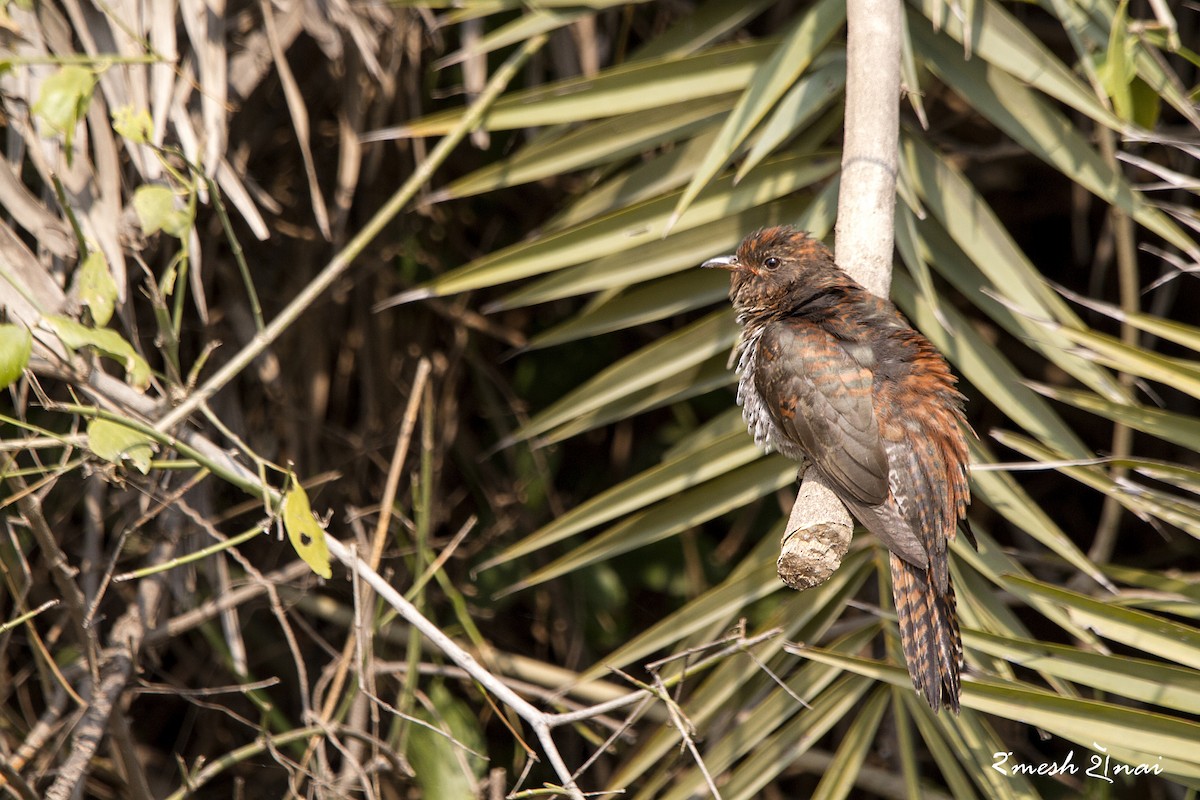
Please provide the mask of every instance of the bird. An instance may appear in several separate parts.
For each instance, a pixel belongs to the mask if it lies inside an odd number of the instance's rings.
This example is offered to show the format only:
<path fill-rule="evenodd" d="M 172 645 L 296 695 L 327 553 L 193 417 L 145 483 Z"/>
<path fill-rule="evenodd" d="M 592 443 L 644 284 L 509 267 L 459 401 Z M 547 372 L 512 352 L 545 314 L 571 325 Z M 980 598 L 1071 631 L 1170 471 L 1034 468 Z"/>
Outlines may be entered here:
<path fill-rule="evenodd" d="M 738 379 L 737 400 L 754 441 L 766 451 L 776 451 L 815 470 L 863 527 L 887 547 L 903 654 L 914 686 L 936 714 L 942 706 L 959 713 L 963 654 L 947 551 L 961 524 L 972 540 L 965 513 L 969 504 L 967 426 L 956 378 L 934 345 L 912 327 L 892 303 L 869 292 L 836 265 L 833 254 L 822 242 L 788 225 L 763 228 L 745 237 L 734 255 L 710 259 L 700 266 L 731 272 L 729 296 L 742 332 L 736 353 Z"/>

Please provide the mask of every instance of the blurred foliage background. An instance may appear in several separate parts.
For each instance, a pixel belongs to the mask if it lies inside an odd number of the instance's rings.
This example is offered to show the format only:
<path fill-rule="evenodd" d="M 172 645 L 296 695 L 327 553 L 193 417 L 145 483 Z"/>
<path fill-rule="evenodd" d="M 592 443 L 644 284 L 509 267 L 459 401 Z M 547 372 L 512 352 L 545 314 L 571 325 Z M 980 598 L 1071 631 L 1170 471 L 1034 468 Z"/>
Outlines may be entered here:
<path fill-rule="evenodd" d="M 0 778 L 17 796 L 505 797 L 557 781 L 519 721 L 350 580 L 341 566 L 321 582 L 271 530 L 290 464 L 333 537 L 379 551 L 380 572 L 495 674 L 545 708 L 578 709 L 662 680 L 657 700 L 583 721 L 555 736 L 582 789 L 646 797 L 1186 797 L 1200 787 L 1200 497 L 1200 333 L 1196 314 L 1199 15 L 1191 4 L 1066 0 L 905 3 L 895 301 L 961 375 L 975 432 L 972 521 L 980 548 L 956 543 L 953 564 L 969 668 L 960 716 L 933 716 L 912 691 L 899 653 L 883 549 L 863 536 L 828 584 L 799 594 L 780 585 L 773 564 L 795 485 L 795 465 L 755 450 L 733 403 L 726 276 L 693 269 L 762 225 L 786 221 L 828 238 L 836 207 L 845 69 L 843 2 L 461 3 L 25 3 L 0 3 L 0 85 L 5 143 L 0 169 L 0 376 L 4 376 Z M 231 380 L 182 419 L 154 425 L 224 365 Z M 417 192 L 379 233 L 370 219 L 406 181 Z M 275 320 L 281 334 L 239 369 L 236 358 Z M 332 285 L 290 310 L 290 302 L 332 273 Z M 232 478 L 223 457 L 259 475 L 259 483 Z M 468 133 L 443 160 L 435 142 Z"/>

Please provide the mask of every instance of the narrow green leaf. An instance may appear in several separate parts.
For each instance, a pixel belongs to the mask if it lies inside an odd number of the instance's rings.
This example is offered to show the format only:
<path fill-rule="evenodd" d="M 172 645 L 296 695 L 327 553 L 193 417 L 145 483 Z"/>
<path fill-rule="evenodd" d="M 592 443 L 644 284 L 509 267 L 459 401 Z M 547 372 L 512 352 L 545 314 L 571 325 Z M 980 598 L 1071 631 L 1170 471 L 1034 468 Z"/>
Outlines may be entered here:
<path fill-rule="evenodd" d="M 804 747 L 804 731 L 814 723 L 820 726 L 837 705 L 833 698 L 842 698 L 847 679 L 842 670 L 812 663 L 804 664 L 786 679 L 786 691 L 763 673 L 760 662 L 748 664 L 745 677 L 730 687 L 728 676 L 718 685 L 716 673 L 706 681 L 699 694 L 707 695 L 709 690 L 728 700 L 718 708 L 711 701 L 703 705 L 712 710 L 708 714 L 689 708 L 689 717 L 706 720 L 718 714 L 736 713 L 743 722 L 738 728 L 744 735 L 723 737 L 704 749 L 704 763 L 710 774 L 720 774 L 728 770 L 743 757 L 759 753 L 767 745 Z M 683 800 L 701 795 L 705 783 L 701 771 L 693 768 L 681 774 L 677 769 L 670 775 L 668 786 L 652 794 L 657 800 Z M 840 638 L 830 646 L 840 652 L 853 652 L 851 645 L 863 647 L 875 631 L 866 627 Z M 742 701 L 731 707 L 738 694 L 727 695 L 725 689 L 752 688 L 744 697 L 764 697 L 761 701 L 748 706 Z M 795 759 L 784 756 L 780 765 L 789 764 Z M 806 708 L 797 701 L 797 697 L 812 704 Z M 722 797 L 727 797 L 728 783 L 722 786 Z M 743 773 L 743 766 L 739 766 L 734 773 Z"/>
<path fill-rule="evenodd" d="M 1113 28 L 1114 4 L 1109 0 L 1081 0 L 1077 2 L 1062 0 L 1052 0 L 1049 4 L 1058 20 L 1076 47 L 1079 59 L 1090 58 L 1092 53 L 1106 46 Z M 1156 52 L 1152 43 L 1157 37 L 1148 30 L 1142 30 L 1134 44 L 1133 57 L 1139 78 L 1152 88 L 1155 94 L 1172 106 L 1193 124 L 1200 123 L 1192 98 L 1165 64 L 1164 53 Z M 1180 53 L 1188 52 L 1183 48 L 1178 48 Z"/>
<path fill-rule="evenodd" d="M 535 8 L 520 16 L 490 31 L 471 47 L 464 47 L 434 62 L 433 67 L 437 71 L 459 63 L 469 58 L 482 56 L 508 46 L 521 43 L 537 35 L 556 30 L 594 13 L 593 9 L 579 8 L 569 9 Z"/>
<path fill-rule="evenodd" d="M 772 110 L 770 116 L 762 125 L 744 161 L 737 169 L 736 178 L 740 179 L 799 131 L 803 129 L 843 93 L 846 79 L 844 51 L 825 52 L 817 60 L 809 74 L 796 82 Z M 836 119 L 841 120 L 841 108 Z"/>
<path fill-rule="evenodd" d="M 665 378 L 702 363 L 715 355 L 727 353 L 732 347 L 738 335 L 730 311 L 722 310 L 711 314 L 645 347 L 604 370 L 535 416 L 511 436 L 510 441 L 520 441 L 534 437 L 598 408 L 611 401 L 657 383 Z"/>
<path fill-rule="evenodd" d="M 974 650 L 981 650 L 1020 666 L 1064 678 L 1074 683 L 1092 687 L 1103 692 L 1186 713 L 1200 714 L 1200 675 L 1197 671 L 1128 656 L 1088 652 L 1079 648 L 1014 637 L 996 636 L 966 629 L 963 634 L 965 643 Z"/>
<path fill-rule="evenodd" d="M 971 770 L 971 778 L 963 768 L 959 756 L 952 747 L 953 733 L 948 726 L 939 724 L 929 710 L 923 699 L 918 698 L 909 685 L 898 683 L 892 686 L 893 697 L 897 697 L 909 716 L 915 723 L 928 752 L 934 759 L 940 773 L 955 800 L 973 800 L 978 797 L 972 779 L 975 775 L 975 769 Z M 924 790 L 915 797 L 924 798 Z"/>
<path fill-rule="evenodd" d="M 1150 589 L 1159 594 L 1181 596 L 1200 606 L 1200 584 L 1190 580 L 1189 573 L 1165 573 L 1161 571 L 1137 568 L 1126 565 L 1106 564 L 1103 569 L 1107 575 L 1123 584 Z"/>
<path fill-rule="evenodd" d="M 600 404 L 573 419 L 565 420 L 537 439 L 539 444 L 552 444 L 614 422 L 698 396 L 731 384 L 735 376 L 726 366 L 726 358 L 720 356 L 678 371 L 667 371 L 661 379 L 650 385 L 632 392 L 619 392 L 610 400 Z"/>
<path fill-rule="evenodd" d="M 673 647 L 686 637 L 719 621 L 725 624 L 732 613 L 741 613 L 753 603 L 785 589 L 777 577 L 774 562 L 766 562 L 748 575 L 726 580 L 699 596 L 690 600 L 686 606 L 642 632 L 633 640 L 607 656 L 601 665 L 585 674 L 584 681 L 590 676 L 598 678 L 614 669 L 620 669 Z"/>
<path fill-rule="evenodd" d="M 1115 369 L 1150 379 L 1200 398 L 1200 361 L 1164 356 L 1141 347 L 1127 344 L 1112 336 L 1091 330 L 1079 330 L 1062 328 L 1057 331 L 1087 350 L 1092 358 Z"/>
<path fill-rule="evenodd" d="M 743 429 L 737 432 L 720 438 L 700 449 L 673 460 L 667 460 L 595 496 L 502 552 L 482 565 L 481 569 L 497 565 L 542 549 L 554 543 L 670 497 L 758 459 L 762 454 Z"/>
<path fill-rule="evenodd" d="M 860 771 L 873 744 L 889 700 L 889 694 L 887 688 L 881 687 L 871 694 L 864 707 L 857 711 L 844 734 L 833 759 L 836 768 L 826 771 L 812 796 L 812 800 L 842 800 L 850 796 L 855 787 Z"/>
<path fill-rule="evenodd" d="M 722 217 L 709 224 L 687 231 L 674 233 L 666 239 L 654 239 L 640 246 L 559 271 L 514 292 L 494 305 L 494 309 L 519 307 L 594 291 L 628 286 L 683 270 L 704 274 L 695 267 L 715 255 L 733 252 L 747 232 L 769 225 L 790 223 L 809 231 L 821 239 L 832 227 L 835 214 L 838 182 L 831 180 L 823 184 L 814 197 L 803 193 Z"/>
<path fill-rule="evenodd" d="M 1200 505 L 1134 483 L 1126 479 L 1118 483 L 1103 467 L 1087 464 L 1062 464 L 1054 453 L 1027 438 L 1008 431 L 994 430 L 991 435 L 1002 444 L 1038 461 L 1053 463 L 1055 469 L 1094 489 L 1101 494 L 1112 497 L 1140 518 L 1156 517 L 1177 527 L 1193 536 L 1200 538 Z M 1131 460 L 1130 465 L 1138 465 Z"/>
<path fill-rule="evenodd" d="M 989 765 L 995 761 L 995 753 L 1003 748 L 1003 743 L 987 726 L 984 716 L 968 708 L 963 708 L 957 717 L 951 718 L 942 726 L 948 740 L 957 753 L 959 762 L 965 765 Z M 1004 775 L 989 769 L 975 769 L 968 772 L 983 796 L 993 800 L 1025 800 L 1036 795 L 1035 788 L 1024 774 Z"/>
<path fill-rule="evenodd" d="M 587 309 L 574 317 L 535 336 L 526 347 L 530 350 L 562 344 L 664 319 L 701 307 L 711 305 L 725 298 L 728 293 L 728 275 L 722 274 L 681 272 L 661 279 L 643 282 L 600 303 Z"/>
<path fill-rule="evenodd" d="M 415 0 L 400 0 L 400 5 L 426 6 L 452 9 L 438 21 L 441 26 L 454 25 L 463 21 L 491 16 L 505 11 L 526 10 L 532 5 L 525 0 L 468 0 L 464 3 L 460 0 L 437 0 L 433 3 L 429 4 Z M 555 9 L 573 9 L 583 5 L 594 11 L 626 4 L 628 0 L 590 0 L 585 5 L 575 0 L 540 0 L 534 8 Z"/>
<path fill-rule="evenodd" d="M 609 175 L 589 191 L 582 192 L 568 205 L 547 222 L 544 233 L 562 231 L 660 197 L 685 185 L 691 175 L 695 161 L 708 149 L 718 132 L 714 123 L 708 123 L 692 138 L 680 142 L 651 158 L 639 158 L 628 168 Z"/>
<path fill-rule="evenodd" d="M 1050 447 L 1076 458 L 1090 457 L 1092 453 L 1047 402 L 1025 384 L 1022 376 L 997 346 L 985 340 L 964 316 L 948 305 L 937 309 L 933 308 L 925 295 L 919 294 L 908 277 L 898 273 L 893 276 L 893 295 L 898 305 L 917 326 L 967 379 L 1003 412 Z M 949 331 L 936 319 L 939 313 L 949 325 Z"/>
<path fill-rule="evenodd" d="M 925 258 L 1001 324 L 1022 331 L 1021 336 L 1031 339 L 1036 332 L 1045 344 L 1040 351 L 1099 394 L 1117 399 L 1127 396 L 1128 392 L 1108 373 L 1076 355 L 1070 358 L 1060 355 L 1068 350 L 1070 340 L 1045 333 L 1045 327 L 1000 310 L 1000 304 L 989 300 L 981 291 L 980 274 L 990 282 L 990 290 L 1009 298 L 1014 306 L 1033 317 L 1057 320 L 1065 326 L 1082 329 L 1083 324 L 1061 297 L 1049 289 L 1042 276 L 1021 250 L 987 204 L 960 172 L 918 137 L 905 135 L 901 140 L 901 167 L 904 180 L 911 185 L 953 243 L 953 248 L 947 247 L 937 228 L 919 224 L 922 242 L 931 249 Z M 954 254 L 955 250 L 967 255 L 968 270 Z"/>
<path fill-rule="evenodd" d="M 1037 594 L 1025 590 L 1022 586 L 1009 583 L 1007 579 L 1011 575 L 1028 576 L 1028 570 L 983 530 L 975 530 L 978 550 L 957 539 L 953 546 L 953 554 L 976 570 L 995 586 L 1012 592 L 1026 605 L 1032 608 L 1076 639 L 1092 645 L 1099 645 L 1099 639 L 1085 627 L 1077 624 L 1067 611 Z M 1026 632 L 1023 625 L 1017 626 L 1012 625 L 994 613 L 990 619 L 1002 621 L 997 630 L 1010 635 L 1021 635 Z M 982 606 L 986 601 L 977 599 L 976 604 Z M 1101 575 L 1104 584 L 1110 583 Z"/>
<path fill-rule="evenodd" d="M 677 495 L 642 512 L 629 517 L 515 584 L 512 591 L 525 589 L 582 568 L 664 539 L 743 506 L 756 499 L 794 482 L 796 477 L 796 464 L 778 454 L 758 460 Z"/>
<path fill-rule="evenodd" d="M 1200 419 L 1173 411 L 1145 406 L 1135 403 L 1115 403 L 1089 392 L 1031 383 L 1032 388 L 1046 396 L 1080 409 L 1096 414 L 1193 451 L 1200 451 Z"/>
<path fill-rule="evenodd" d="M 733 252 L 747 231 L 774 224 L 811 222 L 810 230 L 818 231 L 826 220 L 812 218 L 828 210 L 828 225 L 832 224 L 832 208 L 836 201 L 824 202 L 829 184 L 825 185 L 815 200 L 802 196 L 752 208 L 716 221 L 709 225 L 648 242 L 633 249 L 558 271 L 519 289 L 491 306 L 489 310 L 514 308 L 592 292 L 635 286 L 634 292 L 645 289 L 641 285 L 658 278 L 679 273 L 690 276 L 697 286 L 711 290 L 717 280 L 706 276 L 710 273 L 698 269 L 699 264 L 717 254 Z M 700 292 L 685 291 L 670 300 L 671 304 L 686 303 L 690 309 L 703 304 L 692 305 L 691 301 L 700 297 Z M 702 291 L 704 297 L 711 297 L 709 291 Z"/>
<path fill-rule="evenodd" d="M 649 60 L 685 56 L 731 33 L 739 30 L 750 20 L 772 5 L 772 0 L 749 0 L 745 2 L 731 3 L 726 0 L 706 0 L 677 21 L 675 25 L 664 33 L 648 39 L 635 53 L 631 60 Z"/>
<path fill-rule="evenodd" d="M 1168 774 L 1193 780 L 1200 778 L 1200 755 L 1194 746 L 1200 734 L 1200 724 L 1191 721 L 1103 702 L 1076 698 L 1065 698 L 1046 691 L 1014 682 L 996 683 L 978 675 L 962 683 L 962 707 L 1037 727 L 1091 750 L 1098 743 L 1112 757 L 1130 765 L 1145 764 L 1158 765 Z M 876 661 L 837 654 L 815 648 L 806 648 L 805 657 L 901 687 L 912 686 L 906 670 Z"/>
<path fill-rule="evenodd" d="M 927 24 L 914 22 L 910 29 L 931 69 L 975 109 L 1027 150 L 1100 198 L 1122 209 L 1145 227 L 1187 252 L 1196 251 L 1196 244 L 1163 212 L 1150 206 L 1117 169 L 1105 162 L 1073 124 L 1040 94 L 1022 82 L 978 59 L 965 61 L 948 40 L 931 32 Z"/>
<path fill-rule="evenodd" d="M 1127 311 L 1115 305 L 1061 290 L 1073 301 L 1089 309 L 1103 314 L 1113 319 L 1147 333 L 1167 340 L 1200 353 L 1200 328 L 1153 314 L 1134 311 Z"/>
<path fill-rule="evenodd" d="M 1126 120 L 1133 120 L 1133 102 L 1130 87 L 1137 73 L 1133 60 L 1134 43 L 1127 28 L 1127 0 L 1121 0 L 1111 22 L 1108 44 L 1102 58 L 1098 58 L 1096 74 L 1105 92 L 1113 102 L 1114 109 L 1118 116 Z"/>
<path fill-rule="evenodd" d="M 662 238 L 676 194 L 644 202 L 601 217 L 591 222 L 498 251 L 439 277 L 411 293 L 413 299 L 426 296 L 450 294 L 504 283 L 560 269 L 593 259 L 624 252 Z M 836 160 L 805 155 L 784 157 L 767 162 L 735 187 L 731 176 L 718 181 L 709 187 L 675 226 L 679 232 L 709 225 L 721 219 L 773 201 L 829 176 L 838 168 Z"/>
<path fill-rule="evenodd" d="M 695 135 L 731 104 L 733 94 L 689 103 L 671 105 L 587 124 L 575 129 L 536 139 L 508 159 L 490 164 L 455 181 L 436 193 L 431 201 L 467 197 L 621 160 L 669 142 L 681 141 Z"/>
<path fill-rule="evenodd" d="M 748 43 L 737 43 L 716 47 L 693 56 L 639 60 L 608 69 L 593 77 L 580 77 L 552 83 L 535 89 L 510 93 L 496 102 L 481 125 L 490 131 L 537 127 L 629 114 L 681 103 L 694 101 L 742 90 L 779 43 L 777 38 Z M 419 137 L 442 135 L 454 129 L 464 115 L 462 109 L 431 115 L 406 125 L 401 132 L 404 136 Z"/>
<path fill-rule="evenodd" d="M 833 726 L 847 718 L 863 701 L 863 697 L 871 687 L 871 682 L 852 676 L 846 676 L 817 697 L 805 713 L 795 715 L 788 724 L 782 727 L 770 737 L 758 744 L 750 755 L 722 788 L 722 797 L 728 800 L 750 800 L 761 796 L 762 789 L 773 780 L 801 755 L 809 751 Z M 680 792 L 667 796 L 673 800 L 685 797 Z M 750 727 L 755 724 L 753 715 L 744 723 Z"/>
<path fill-rule="evenodd" d="M 678 200 L 666 225 L 666 230 L 670 230 L 700 193 L 735 155 L 742 143 L 797 80 L 845 20 L 846 10 L 843 0 L 820 0 L 799 15 L 772 54 L 752 76 L 735 108 L 730 112 L 716 140 L 703 160 L 696 168 L 691 181 Z"/>
<path fill-rule="evenodd" d="M 978 15 L 974 17 L 955 14 L 937 14 L 938 7 L 945 5 L 939 0 L 922 0 L 915 4 L 927 18 L 938 23 L 941 30 L 961 44 L 964 40 L 964 19 L 970 20 L 972 55 L 1006 72 L 1014 78 L 1039 90 L 1103 125 L 1117 131 L 1123 130 L 1124 126 L 1119 118 L 1098 101 L 1093 91 L 1036 36 L 1027 25 L 1021 23 L 1005 8 L 993 0 L 985 0 L 977 5 Z"/>
<path fill-rule="evenodd" d="M 1012 576 L 1005 581 L 1061 605 L 1082 625 L 1094 630 L 1099 635 L 1161 658 L 1200 670 L 1200 630 L 1153 614 L 1121 607 L 1075 592 L 1026 578 Z"/>
<path fill-rule="evenodd" d="M 782 635 L 759 646 L 754 652 L 757 659 L 735 658 L 725 660 L 704 679 L 688 701 L 687 717 L 702 731 L 714 718 L 747 710 L 741 698 L 750 694 L 766 694 L 765 699 L 753 709 L 757 725 L 749 730 L 753 736 L 724 738 L 706 752 L 705 759 L 714 769 L 720 769 L 754 747 L 781 724 L 802 710 L 793 697 L 773 684 L 760 665 L 777 654 L 786 640 L 800 636 L 804 639 L 819 638 L 841 615 L 849 599 L 858 591 L 871 570 L 869 551 L 852 552 L 828 583 L 801 593 L 787 593 L 762 625 L 767 628 L 777 626 L 783 629 Z M 640 779 L 679 747 L 679 730 L 664 726 L 629 758 L 609 781 L 609 788 L 621 789 Z M 838 677 L 841 670 L 810 662 L 794 670 L 786 682 L 789 689 L 802 698 L 814 699 Z M 850 632 L 830 643 L 829 650 L 847 653 L 859 652 L 879 631 L 873 624 Z M 667 785 L 675 786 L 678 775 L 672 772 L 658 786 L 647 784 L 645 791 L 657 798 Z M 587 673 L 596 676 L 607 674 L 606 659 Z M 638 648 L 637 639 L 628 646 Z"/>

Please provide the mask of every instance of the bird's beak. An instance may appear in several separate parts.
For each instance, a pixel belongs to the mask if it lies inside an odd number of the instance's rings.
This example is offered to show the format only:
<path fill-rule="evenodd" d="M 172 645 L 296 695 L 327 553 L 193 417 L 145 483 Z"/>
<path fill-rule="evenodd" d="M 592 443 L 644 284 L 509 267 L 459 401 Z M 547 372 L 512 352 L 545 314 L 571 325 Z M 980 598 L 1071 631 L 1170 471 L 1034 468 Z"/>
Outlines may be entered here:
<path fill-rule="evenodd" d="M 705 261 L 700 268 L 716 268 L 730 270 L 735 270 L 741 268 L 736 255 L 727 255 L 718 257 Z"/>

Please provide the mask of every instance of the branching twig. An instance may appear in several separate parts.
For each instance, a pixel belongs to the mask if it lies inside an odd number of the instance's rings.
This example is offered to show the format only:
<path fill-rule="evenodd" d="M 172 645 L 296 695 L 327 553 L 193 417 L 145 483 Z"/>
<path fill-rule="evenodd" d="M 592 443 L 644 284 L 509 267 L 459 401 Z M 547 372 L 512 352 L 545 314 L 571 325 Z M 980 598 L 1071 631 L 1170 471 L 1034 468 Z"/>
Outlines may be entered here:
<path fill-rule="evenodd" d="M 458 125 L 441 139 L 427 158 L 423 160 L 405 183 L 337 255 L 326 266 L 272 321 L 190 396 L 155 424 L 159 431 L 173 430 L 248 366 L 286 331 L 290 330 L 296 321 L 353 263 L 365 249 L 405 207 L 456 147 L 476 126 L 527 60 L 540 49 L 548 38 L 543 34 L 531 38 L 498 69 L 476 102 L 469 107 Z"/>

